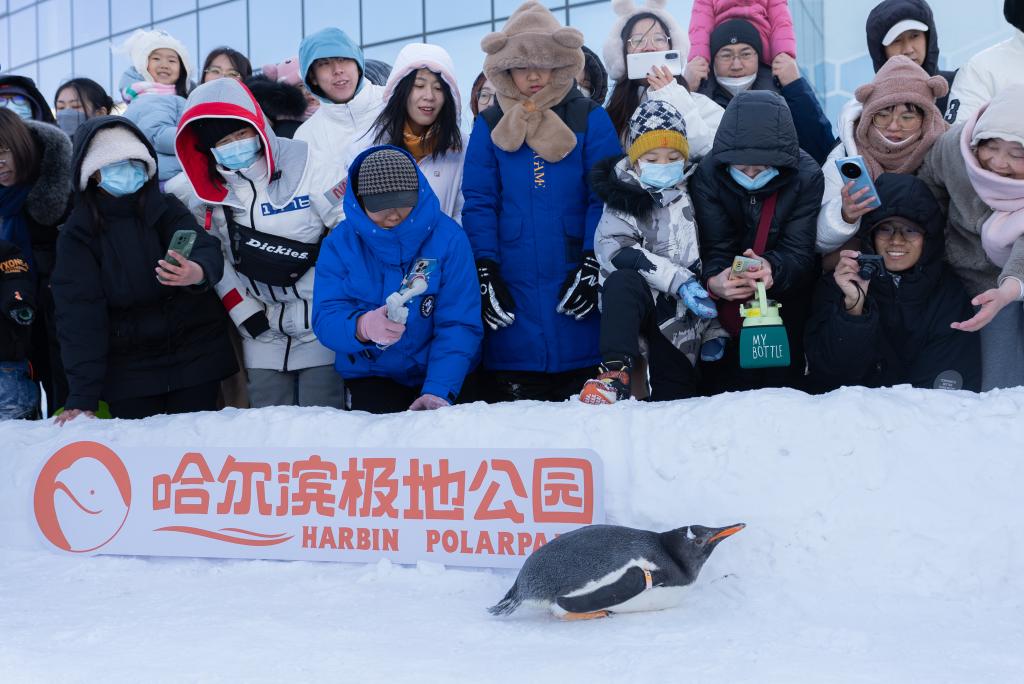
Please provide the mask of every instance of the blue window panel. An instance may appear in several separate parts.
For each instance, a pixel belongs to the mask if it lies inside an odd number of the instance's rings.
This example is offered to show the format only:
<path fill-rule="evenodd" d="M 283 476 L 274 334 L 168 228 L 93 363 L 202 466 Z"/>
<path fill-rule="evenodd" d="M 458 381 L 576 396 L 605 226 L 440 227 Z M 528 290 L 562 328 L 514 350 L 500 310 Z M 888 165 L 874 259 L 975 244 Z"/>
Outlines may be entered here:
<path fill-rule="evenodd" d="M 390 0 L 386 2 L 375 0 L 363 0 L 363 44 L 370 44 L 418 34 L 412 41 L 419 41 L 422 33 L 422 0 Z"/>
<path fill-rule="evenodd" d="M 298 54 L 298 48 L 302 38 L 302 15 L 292 3 L 282 3 L 277 0 L 250 0 L 250 25 L 249 29 L 250 47 L 249 57 L 255 70 L 265 64 L 278 63 Z"/>
<path fill-rule="evenodd" d="M 196 59 L 196 69 L 201 69 L 209 52 L 217 47 L 226 46 L 234 49 L 248 56 L 250 54 L 248 37 L 246 31 L 246 8 L 244 0 L 236 1 L 199 11 L 199 53 Z M 196 81 L 201 83 L 202 75 L 197 72 Z"/>
<path fill-rule="evenodd" d="M 426 24 L 428 32 L 448 29 L 458 26 L 491 20 L 490 3 L 477 0 L 426 0 Z M 489 26 L 481 31 L 489 32 Z"/>
<path fill-rule="evenodd" d="M 74 51 L 74 75 L 93 79 L 102 86 L 108 93 L 112 92 L 110 68 L 111 64 L 111 52 L 106 42 L 100 42 L 86 47 L 78 48 Z"/>
<path fill-rule="evenodd" d="M 48 0 L 38 4 L 39 51 L 40 57 L 56 53 L 71 47 L 71 9 L 69 0 Z"/>
<path fill-rule="evenodd" d="M 152 0 L 153 15 L 154 22 L 188 12 L 196 9 L 196 0 Z"/>
<path fill-rule="evenodd" d="M 112 30 L 118 33 L 150 24 L 151 20 L 149 2 L 134 0 L 110 0 L 112 13 Z"/>
<path fill-rule="evenodd" d="M 14 67 L 35 61 L 37 57 L 36 52 L 36 19 L 35 8 L 30 8 L 10 15 L 11 52 L 10 59 L 10 66 Z"/>
<path fill-rule="evenodd" d="M 72 7 L 75 28 L 73 38 L 76 45 L 88 43 L 106 37 L 109 32 L 109 4 L 104 0 L 73 0 Z"/>
<path fill-rule="evenodd" d="M 303 23 L 304 36 L 308 36 L 324 28 L 331 27 L 341 28 L 355 43 L 361 43 L 359 4 L 359 0 L 304 0 Z"/>
<path fill-rule="evenodd" d="M 71 52 L 39 61 L 37 86 L 51 107 L 58 87 L 73 75 Z"/>

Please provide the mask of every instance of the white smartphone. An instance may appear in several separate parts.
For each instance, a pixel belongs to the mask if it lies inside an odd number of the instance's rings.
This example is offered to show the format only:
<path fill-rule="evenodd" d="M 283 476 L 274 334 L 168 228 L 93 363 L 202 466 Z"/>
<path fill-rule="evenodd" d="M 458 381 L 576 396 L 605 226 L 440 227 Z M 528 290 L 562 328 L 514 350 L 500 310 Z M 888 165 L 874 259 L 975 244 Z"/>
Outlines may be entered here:
<path fill-rule="evenodd" d="M 674 49 L 669 51 L 634 53 L 626 55 L 627 75 L 630 80 L 644 80 L 654 66 L 667 66 L 674 76 L 682 75 L 684 66 L 682 54 Z"/>

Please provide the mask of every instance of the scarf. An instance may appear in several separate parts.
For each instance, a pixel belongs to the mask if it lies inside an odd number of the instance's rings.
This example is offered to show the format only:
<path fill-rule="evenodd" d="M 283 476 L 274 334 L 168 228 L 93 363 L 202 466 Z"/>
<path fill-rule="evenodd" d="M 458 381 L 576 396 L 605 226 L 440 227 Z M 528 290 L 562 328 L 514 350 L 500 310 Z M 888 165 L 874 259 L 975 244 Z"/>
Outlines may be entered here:
<path fill-rule="evenodd" d="M 572 81 L 558 85 L 554 79 L 540 91 L 528 98 L 517 91 L 514 97 L 501 92 L 495 93 L 504 115 L 491 132 L 491 139 L 498 148 L 511 153 L 520 149 L 524 143 L 548 163 L 556 163 L 572 152 L 577 143 L 576 135 L 551 108 L 561 102 L 573 87 Z"/>
<path fill-rule="evenodd" d="M 412 132 L 408 122 L 406 122 L 403 132 L 404 145 L 417 162 L 432 154 L 436 145 L 436 141 L 432 133 L 432 129 L 428 129 L 426 135 L 422 137 Z"/>
<path fill-rule="evenodd" d="M 31 185 L 22 183 L 9 187 L 0 187 L 0 239 L 13 243 L 18 246 L 24 258 L 34 272 L 35 268 L 29 229 L 23 210 L 26 200 L 32 188 Z"/>
<path fill-rule="evenodd" d="M 990 261 L 1001 268 L 1009 259 L 1014 243 L 1024 235 L 1024 181 L 1004 177 L 984 169 L 980 164 L 971 145 L 978 120 L 989 105 L 985 105 L 964 125 L 960 137 L 960 150 L 965 162 L 968 179 L 977 194 L 994 213 L 981 226 L 981 239 L 984 250 Z"/>
<path fill-rule="evenodd" d="M 133 84 L 124 90 L 122 94 L 126 104 L 130 104 L 133 100 L 146 95 L 176 95 L 177 91 L 175 85 L 168 85 L 147 81 L 140 81 Z"/>
<path fill-rule="evenodd" d="M 855 134 L 858 152 L 862 155 L 870 175 L 873 180 L 883 173 L 901 173 L 912 174 L 919 168 L 926 154 L 937 139 L 944 133 L 948 126 L 940 117 L 932 117 L 926 113 L 916 139 L 911 142 L 891 143 L 871 123 L 872 114 L 865 109 L 855 126 Z"/>

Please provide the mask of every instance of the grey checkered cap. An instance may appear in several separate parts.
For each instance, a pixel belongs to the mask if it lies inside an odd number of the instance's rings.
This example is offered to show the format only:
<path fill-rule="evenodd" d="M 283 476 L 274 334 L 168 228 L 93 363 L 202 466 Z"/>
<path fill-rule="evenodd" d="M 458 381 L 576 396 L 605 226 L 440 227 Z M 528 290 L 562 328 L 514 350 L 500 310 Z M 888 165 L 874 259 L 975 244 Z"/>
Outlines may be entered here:
<path fill-rule="evenodd" d="M 367 211 L 376 212 L 391 208 L 416 206 L 419 186 L 418 174 L 414 164 L 408 156 L 396 150 L 388 149 L 380 149 L 369 154 L 362 162 L 356 180 L 356 193 L 362 200 Z"/>
<path fill-rule="evenodd" d="M 658 100 L 647 100 L 639 106 L 629 120 L 627 138 L 627 149 L 644 133 L 657 130 L 672 130 L 677 131 L 686 137 L 686 127 L 685 120 L 680 112 L 672 104 Z"/>

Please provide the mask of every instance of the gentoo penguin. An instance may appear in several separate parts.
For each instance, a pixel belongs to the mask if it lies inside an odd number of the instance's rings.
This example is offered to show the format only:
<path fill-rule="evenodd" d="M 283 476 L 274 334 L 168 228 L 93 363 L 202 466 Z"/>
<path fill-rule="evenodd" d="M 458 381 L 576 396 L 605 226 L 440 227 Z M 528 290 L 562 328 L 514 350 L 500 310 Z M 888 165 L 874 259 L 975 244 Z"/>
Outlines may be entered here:
<path fill-rule="evenodd" d="M 523 601 L 534 601 L 547 605 L 554 614 L 565 619 L 586 619 L 604 617 L 613 612 L 635 612 L 668 608 L 680 602 L 683 588 L 695 581 L 703 565 L 719 542 L 745 528 L 743 523 L 720 528 L 692 525 L 661 533 L 611 525 L 589 525 L 559 536 L 532 553 L 523 565 L 515 582 L 502 600 L 487 610 L 496 615 L 513 613 Z"/>

